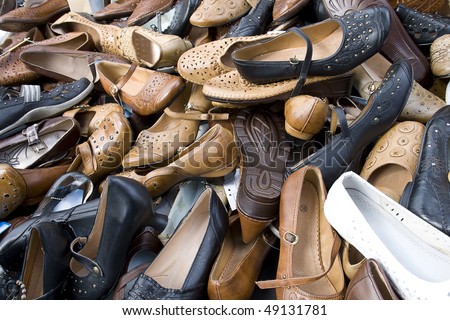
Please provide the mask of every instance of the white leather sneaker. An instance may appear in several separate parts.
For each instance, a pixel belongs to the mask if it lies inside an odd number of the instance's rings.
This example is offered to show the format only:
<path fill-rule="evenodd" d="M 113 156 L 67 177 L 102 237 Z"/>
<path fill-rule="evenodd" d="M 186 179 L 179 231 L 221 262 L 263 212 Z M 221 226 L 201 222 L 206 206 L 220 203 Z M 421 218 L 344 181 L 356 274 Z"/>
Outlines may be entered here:
<path fill-rule="evenodd" d="M 341 175 L 330 189 L 325 204 L 325 215 L 329 222 L 343 238 L 349 242 L 367 258 L 376 259 L 383 267 L 399 295 L 405 299 L 437 299 L 450 298 L 450 238 L 378 190 L 358 175 L 352 172 L 348 172 Z"/>

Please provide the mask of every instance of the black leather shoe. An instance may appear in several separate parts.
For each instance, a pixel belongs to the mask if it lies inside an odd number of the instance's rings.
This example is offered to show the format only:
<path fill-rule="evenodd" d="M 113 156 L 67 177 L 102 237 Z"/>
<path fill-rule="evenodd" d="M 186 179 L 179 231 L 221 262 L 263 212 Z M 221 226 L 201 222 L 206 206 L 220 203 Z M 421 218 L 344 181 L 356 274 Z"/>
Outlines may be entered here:
<path fill-rule="evenodd" d="M 52 90 L 48 92 L 42 92 L 34 86 L 28 86 L 26 90 L 22 91 L 19 98 L 7 101 L 0 102 L 0 111 L 2 115 L 0 118 L 0 138 L 2 139 L 18 132 L 25 128 L 27 124 L 30 124 L 51 117 L 60 115 L 65 111 L 84 100 L 90 94 L 94 86 L 86 77 L 68 84 L 63 84 L 56 87 Z"/>
<path fill-rule="evenodd" d="M 416 44 L 420 46 L 423 45 L 431 45 L 434 40 L 443 35 L 450 33 L 450 18 L 442 15 L 419 12 L 400 3 L 396 8 L 395 11 L 399 18 L 403 26 Z"/>
<path fill-rule="evenodd" d="M 0 300 L 9 300 L 17 296 L 20 288 L 16 283 L 16 279 L 15 281 L 0 265 Z"/>
<path fill-rule="evenodd" d="M 232 54 L 232 58 L 240 75 L 247 80 L 254 83 L 270 83 L 288 79 L 297 78 L 308 64 L 307 75 L 330 76 L 339 75 L 351 70 L 372 56 L 380 50 L 389 33 L 390 27 L 390 18 L 388 9 L 383 7 L 374 7 L 351 13 L 300 28 L 292 28 L 285 33 L 274 38 L 260 43 L 252 44 L 236 50 Z"/>
<path fill-rule="evenodd" d="M 126 300 L 184 300 L 203 299 L 207 298 L 207 287 L 209 275 L 228 228 L 228 215 L 220 199 L 210 186 L 206 186 L 204 191 L 200 196 L 194 206 L 178 227 L 168 242 L 147 270 L 138 277 L 128 295 Z"/>
<path fill-rule="evenodd" d="M 70 246 L 72 257 L 70 264 L 70 271 L 66 289 L 66 299 L 86 300 L 99 299 L 106 297 L 113 289 L 120 276 L 121 270 L 126 258 L 128 248 L 136 233 L 150 224 L 153 218 L 153 204 L 151 195 L 144 185 L 134 180 L 118 176 L 109 176 L 102 191 L 97 215 L 91 231 L 87 237 L 78 237 L 73 240 Z"/>
<path fill-rule="evenodd" d="M 412 68 L 409 62 L 404 60 L 392 64 L 386 74 L 379 88 L 372 93 L 367 102 L 367 104 L 356 119 L 348 127 L 345 114 L 342 108 L 335 107 L 341 129 L 341 133 L 333 137 L 331 141 L 312 155 L 287 168 L 288 175 L 307 165 L 312 165 L 320 168 L 327 190 L 337 180 L 342 173 L 351 170 L 355 171 L 361 157 L 361 154 L 367 146 L 388 130 L 394 123 L 402 111 L 411 91 L 413 79 Z"/>
<path fill-rule="evenodd" d="M 230 31 L 226 34 L 225 38 L 232 37 L 251 36 L 264 34 L 268 25 L 272 20 L 272 11 L 274 4 L 274 0 L 260 0 L 256 6 L 250 10 L 250 11 L 246 16 L 242 17 L 237 25 L 232 27 Z"/>
<path fill-rule="evenodd" d="M 52 222 L 43 222 L 32 228 L 31 234 L 26 253 L 22 275 L 19 281 L 20 290 L 17 299 L 26 300 L 24 299 L 51 300 L 60 299 L 67 276 L 69 268 L 70 254 L 69 245 L 73 238 L 70 232 L 62 225 Z"/>
<path fill-rule="evenodd" d="M 449 146 L 450 128 L 450 106 L 446 106 L 435 113 L 427 123 L 421 146 L 419 160 L 413 180 L 406 187 L 402 196 L 400 203 L 418 216 L 446 234 L 450 236 L 450 166 Z"/>
<path fill-rule="evenodd" d="M 26 248 L 29 240 L 31 229 L 40 223 L 51 221 L 61 223 L 67 226 L 75 236 L 87 235 L 92 227 L 98 207 L 98 199 L 85 203 L 91 195 L 93 190 L 93 185 L 87 176 L 81 173 L 75 172 L 65 174 L 55 182 L 33 214 L 22 219 L 19 219 L 17 223 L 12 225 L 0 241 L 0 265 L 10 272 L 21 272 Z"/>

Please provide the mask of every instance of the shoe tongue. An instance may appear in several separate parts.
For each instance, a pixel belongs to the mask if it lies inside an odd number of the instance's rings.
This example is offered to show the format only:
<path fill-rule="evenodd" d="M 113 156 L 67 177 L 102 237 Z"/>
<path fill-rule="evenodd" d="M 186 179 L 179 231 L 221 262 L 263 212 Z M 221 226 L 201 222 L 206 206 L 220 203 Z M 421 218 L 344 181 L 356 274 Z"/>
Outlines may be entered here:
<path fill-rule="evenodd" d="M 24 7 L 34 7 L 38 6 L 47 1 L 48 0 L 24 0 Z"/>
<path fill-rule="evenodd" d="M 22 85 L 20 90 L 19 97 L 23 97 L 25 103 L 30 102 L 39 101 L 41 96 L 41 89 L 39 85 Z"/>

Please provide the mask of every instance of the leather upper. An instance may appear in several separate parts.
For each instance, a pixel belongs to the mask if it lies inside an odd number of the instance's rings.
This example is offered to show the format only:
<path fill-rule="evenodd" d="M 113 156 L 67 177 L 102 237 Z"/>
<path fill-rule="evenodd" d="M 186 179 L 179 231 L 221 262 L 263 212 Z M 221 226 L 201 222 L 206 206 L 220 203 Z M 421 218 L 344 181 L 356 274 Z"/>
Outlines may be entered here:
<path fill-rule="evenodd" d="M 98 11 L 93 14 L 94 19 L 99 20 L 111 20 L 126 17 L 132 14 L 136 7 L 142 0 L 119 0 L 110 3 L 102 9 Z"/>
<path fill-rule="evenodd" d="M 133 12 L 130 16 L 127 21 L 127 25 L 130 26 L 143 25 L 149 20 L 156 15 L 158 11 L 167 11 L 173 4 L 174 0 L 141 0 L 137 5 Z"/>

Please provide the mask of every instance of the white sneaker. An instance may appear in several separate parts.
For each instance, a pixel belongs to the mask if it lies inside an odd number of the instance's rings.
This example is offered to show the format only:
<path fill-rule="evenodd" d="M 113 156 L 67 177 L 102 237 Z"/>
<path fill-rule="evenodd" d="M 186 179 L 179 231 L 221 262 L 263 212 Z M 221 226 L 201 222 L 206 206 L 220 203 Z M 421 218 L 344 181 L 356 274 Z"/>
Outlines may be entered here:
<path fill-rule="evenodd" d="M 329 222 L 343 238 L 349 242 L 367 258 L 372 258 L 378 261 L 383 267 L 400 296 L 406 299 L 435 299 L 450 298 L 450 238 L 378 190 L 358 175 L 352 172 L 346 172 L 333 185 L 330 189 L 325 204 L 325 215 Z"/>

